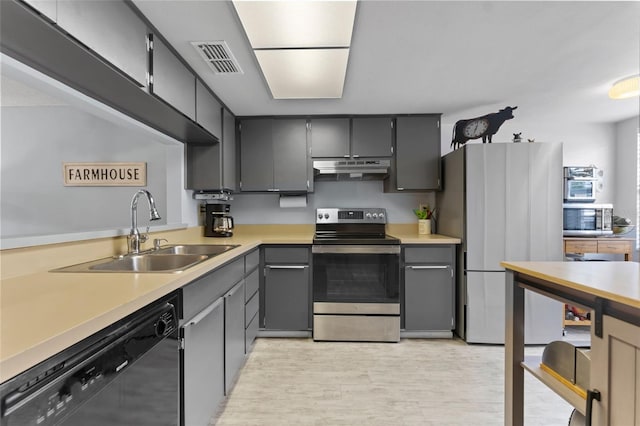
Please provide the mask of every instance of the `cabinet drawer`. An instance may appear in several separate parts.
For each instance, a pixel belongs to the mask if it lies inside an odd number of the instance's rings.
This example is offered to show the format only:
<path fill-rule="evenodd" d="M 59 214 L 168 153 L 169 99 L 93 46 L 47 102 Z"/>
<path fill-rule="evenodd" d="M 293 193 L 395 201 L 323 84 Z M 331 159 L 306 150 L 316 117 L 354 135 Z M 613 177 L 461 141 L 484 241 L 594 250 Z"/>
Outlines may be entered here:
<path fill-rule="evenodd" d="M 258 266 L 259 262 L 259 250 L 256 249 L 256 250 L 250 253 L 245 256 L 245 273 L 248 273 Z"/>
<path fill-rule="evenodd" d="M 598 253 L 617 253 L 619 254 L 630 253 L 632 249 L 630 242 L 624 241 L 597 241 Z"/>
<path fill-rule="evenodd" d="M 309 259 L 309 250 L 306 248 L 301 248 L 298 247 L 294 248 L 265 248 L 265 263 L 308 263 Z"/>
<path fill-rule="evenodd" d="M 598 253 L 598 241 L 583 241 L 569 240 L 565 242 L 565 253 Z"/>
<path fill-rule="evenodd" d="M 245 304 L 245 327 L 249 327 L 249 324 L 258 313 L 259 305 L 259 296 L 257 293 Z"/>
<path fill-rule="evenodd" d="M 254 295 L 258 291 L 259 285 L 259 270 L 255 269 L 250 275 L 245 278 L 245 302 L 248 302 Z"/>
<path fill-rule="evenodd" d="M 438 263 L 453 264 L 453 249 L 449 246 L 435 246 L 433 247 L 407 247 L 404 251 L 404 259 L 405 263 Z"/>
<path fill-rule="evenodd" d="M 245 333 L 245 354 L 249 353 L 258 333 L 258 315 L 256 315 L 246 328 Z"/>
<path fill-rule="evenodd" d="M 183 288 L 183 319 L 189 319 L 202 310 L 214 300 L 222 296 L 235 284 L 241 280 L 244 274 L 244 263 L 243 259 L 238 259 L 190 283 Z"/>

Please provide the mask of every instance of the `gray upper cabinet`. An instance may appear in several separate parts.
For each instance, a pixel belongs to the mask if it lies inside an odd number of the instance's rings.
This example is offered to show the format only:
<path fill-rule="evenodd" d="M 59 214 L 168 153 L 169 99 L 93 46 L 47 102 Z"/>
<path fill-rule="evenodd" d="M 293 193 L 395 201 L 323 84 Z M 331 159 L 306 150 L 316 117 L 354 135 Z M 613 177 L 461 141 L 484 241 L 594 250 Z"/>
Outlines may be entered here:
<path fill-rule="evenodd" d="M 185 189 L 198 190 L 212 190 L 223 189 L 222 175 L 221 152 L 222 148 L 221 144 L 209 145 L 185 144 Z"/>
<path fill-rule="evenodd" d="M 222 135 L 222 107 L 218 101 L 200 80 L 196 80 L 196 122 L 220 140 Z"/>
<path fill-rule="evenodd" d="M 360 117 L 352 119 L 351 152 L 351 156 L 355 158 L 362 157 L 389 157 L 393 155 L 392 144 L 393 136 L 392 117 Z"/>
<path fill-rule="evenodd" d="M 38 11 L 43 15 L 50 19 L 51 21 L 56 22 L 57 18 L 57 0 L 22 0 L 31 6 Z"/>
<path fill-rule="evenodd" d="M 233 191 L 237 191 L 236 158 L 236 139 L 235 116 L 224 108 L 223 113 L 222 147 L 222 173 L 222 187 Z"/>
<path fill-rule="evenodd" d="M 273 159 L 274 154 L 271 137 L 273 119 L 250 119 L 244 120 L 240 123 L 240 143 L 241 191 L 267 191 L 273 189 Z"/>
<path fill-rule="evenodd" d="M 414 191 L 437 190 L 441 188 L 440 173 L 440 159 L 441 155 L 440 138 L 440 115 L 420 115 L 418 116 L 401 116 L 396 118 L 396 137 L 395 162 L 392 168 L 390 179 L 385 182 L 385 191 L 389 192 L 402 191 Z"/>
<path fill-rule="evenodd" d="M 66 31 L 136 81 L 141 87 L 146 85 L 147 59 L 146 46 L 147 26 L 125 2 L 113 1 L 58 0 L 57 5 L 57 24 Z M 46 1 L 38 1 L 36 7 L 45 6 Z M 47 11 L 53 6 L 47 5 Z"/>
<path fill-rule="evenodd" d="M 272 131 L 274 156 L 274 188 L 283 191 L 307 191 L 308 187 L 307 134 L 306 119 L 276 119 L 273 123 Z"/>
<path fill-rule="evenodd" d="M 310 132 L 311 148 L 312 157 L 316 158 L 325 157 L 343 157 L 348 158 L 350 155 L 350 122 L 349 118 L 314 118 L 310 120 Z"/>
<path fill-rule="evenodd" d="M 240 137 L 241 191 L 298 192 L 305 192 L 309 190 L 310 175 L 310 164 L 307 145 L 307 128 L 305 119 L 279 119 L 262 118 L 258 119 L 243 119 L 240 124 Z"/>
<path fill-rule="evenodd" d="M 196 78 L 191 72 L 169 48 L 160 40 L 156 37 L 153 44 L 153 93 L 158 96 L 191 119 L 195 121 L 196 115 Z M 101 3 L 111 3 L 109 2 L 98 2 Z"/>
<path fill-rule="evenodd" d="M 185 144 L 185 188 L 193 190 L 236 190 L 236 162 L 235 127 L 235 117 L 225 109 L 223 113 L 224 124 L 222 130 L 222 140 L 219 144 L 209 145 Z"/>

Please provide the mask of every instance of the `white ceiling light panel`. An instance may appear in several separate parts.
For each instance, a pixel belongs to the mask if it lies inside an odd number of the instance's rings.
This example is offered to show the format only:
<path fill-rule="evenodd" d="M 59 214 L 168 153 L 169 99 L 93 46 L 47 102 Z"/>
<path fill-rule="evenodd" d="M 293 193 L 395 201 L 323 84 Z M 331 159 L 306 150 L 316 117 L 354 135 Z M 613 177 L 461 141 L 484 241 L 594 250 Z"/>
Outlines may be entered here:
<path fill-rule="evenodd" d="M 275 99 L 333 98 L 340 98 L 342 95 L 349 53 L 349 49 L 292 49 L 270 50 L 256 50 L 255 53 L 264 75 Z"/>
<path fill-rule="evenodd" d="M 274 99 L 285 99 L 340 98 L 342 96 L 355 17 L 357 1 L 327 1 L 301 0 L 271 1 L 249 1 L 235 0 L 233 3 Z"/>
<path fill-rule="evenodd" d="M 272 48 L 329 47 L 349 47 L 353 28 L 357 1 L 299 1 L 234 1 L 233 3 L 251 44 L 254 49 Z"/>

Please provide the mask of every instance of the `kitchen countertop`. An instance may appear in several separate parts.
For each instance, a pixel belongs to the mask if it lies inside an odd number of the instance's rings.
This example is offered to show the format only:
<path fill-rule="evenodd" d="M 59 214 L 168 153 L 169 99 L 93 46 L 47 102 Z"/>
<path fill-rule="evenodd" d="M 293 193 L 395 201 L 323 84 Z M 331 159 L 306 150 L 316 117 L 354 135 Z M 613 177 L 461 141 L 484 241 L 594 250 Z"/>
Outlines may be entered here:
<path fill-rule="evenodd" d="M 566 288 L 575 290 L 640 309 L 640 264 L 636 262 L 511 262 L 502 261 L 501 265 L 507 269 L 525 274 Z"/>
<path fill-rule="evenodd" d="M 126 251 L 126 237 L 108 238 L 93 242 L 59 244 L 2 251 L 2 278 L 0 292 L 0 383 L 5 381 L 169 293 L 189 283 L 203 274 L 247 253 L 263 244 L 312 244 L 314 225 L 238 225 L 231 238 L 205 238 L 200 227 L 152 234 L 150 238 L 168 238 L 168 244 L 239 244 L 240 246 L 179 273 L 74 273 L 48 272 L 52 269 L 109 256 Z M 459 239 L 438 235 L 417 236 L 417 226 L 407 225 L 390 226 L 395 237 L 400 238 L 403 244 L 457 244 Z"/>

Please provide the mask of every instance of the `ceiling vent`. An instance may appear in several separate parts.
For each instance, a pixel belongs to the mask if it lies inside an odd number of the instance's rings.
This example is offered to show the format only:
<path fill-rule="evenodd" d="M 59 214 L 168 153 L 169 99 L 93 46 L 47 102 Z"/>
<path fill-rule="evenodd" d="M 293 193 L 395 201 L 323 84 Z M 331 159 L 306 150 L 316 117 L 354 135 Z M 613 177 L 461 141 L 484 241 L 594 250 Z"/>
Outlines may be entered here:
<path fill-rule="evenodd" d="M 213 41 L 211 42 L 191 42 L 191 43 L 205 61 L 213 70 L 217 74 L 244 74 L 225 41 Z"/>

